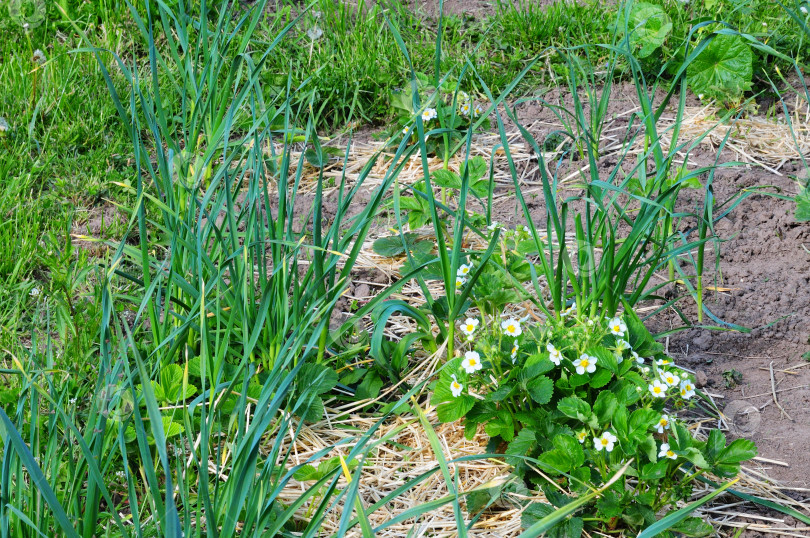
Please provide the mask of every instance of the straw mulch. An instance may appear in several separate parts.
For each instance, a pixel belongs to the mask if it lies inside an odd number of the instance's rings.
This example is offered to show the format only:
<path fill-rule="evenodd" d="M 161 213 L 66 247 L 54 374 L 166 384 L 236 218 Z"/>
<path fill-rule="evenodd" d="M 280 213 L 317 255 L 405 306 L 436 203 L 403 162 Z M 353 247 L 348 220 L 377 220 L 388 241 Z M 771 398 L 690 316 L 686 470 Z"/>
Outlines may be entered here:
<path fill-rule="evenodd" d="M 411 414 L 387 419 L 374 439 L 388 438 L 371 451 L 363 466 L 361 477 L 360 496 L 366 508 L 406 482 L 437 468 L 438 460 L 420 423 Z M 357 436 L 357 431 L 368 431 L 377 420 L 373 417 L 352 414 L 327 417 L 324 421 L 305 427 L 294 446 L 293 464 L 302 463 L 315 452 Z M 441 471 L 437 470 L 429 477 L 367 517 L 374 528 L 382 525 L 406 510 L 444 497 L 450 494 Z M 403 537 L 417 527 L 416 536 L 456 536 L 458 527 L 451 503 L 424 514 L 416 522 L 412 519 L 388 527 L 376 535 L 383 537 Z M 458 471 L 458 486 L 460 491 L 492 487 L 506 480 L 511 472 L 509 466 L 500 461 L 488 460 L 472 460 L 449 465 L 452 476 Z M 429 409 L 428 414 L 442 445 L 445 460 L 483 453 L 487 440 L 482 431 L 473 440 L 466 440 L 461 426 L 457 424 L 437 424 L 435 410 Z M 517 536 L 520 532 L 520 508 L 501 506 L 481 517 L 470 536 Z M 322 527 L 321 536 L 327 536 L 337 532 L 343 508 L 331 512 Z M 285 492 L 284 502 L 292 502 L 309 484 L 294 483 Z M 353 441 L 330 452 L 329 456 L 348 455 Z M 339 491 L 347 487 L 346 479 L 342 477 Z M 355 528 L 348 536 L 360 536 L 359 528 Z"/>
<path fill-rule="evenodd" d="M 450 495 L 427 435 L 419 420 L 410 414 L 389 417 L 373 437 L 374 447 L 365 461 L 361 472 L 360 497 L 367 508 L 404 483 L 432 470 L 433 474 L 380 509 L 367 516 L 373 528 L 383 525 L 405 511 Z M 359 436 L 370 429 L 379 419 L 345 408 L 328 408 L 326 417 L 320 422 L 304 426 L 292 449 L 293 456 L 290 465 L 303 463 L 318 451 L 337 445 L 326 457 L 347 456 Z M 797 526 L 780 514 L 771 515 L 726 493 L 694 514 L 713 523 L 721 536 L 732 536 L 743 527 L 770 535 L 808 536 L 809 527 Z M 509 537 L 519 535 L 521 514 L 527 503 L 547 502 L 541 493 L 530 497 L 514 495 L 487 510 L 468 534 L 480 537 Z M 810 513 L 810 505 L 792 498 L 789 493 L 806 495 L 810 490 L 784 490 L 767 478 L 766 471 L 771 460 L 755 460 L 745 467 L 734 489 L 789 506 L 805 514 Z M 458 535 L 452 503 L 383 529 L 378 535 L 384 537 L 419 536 L 453 537 Z M 459 492 L 490 488 L 504 483 L 509 478 L 511 469 L 502 460 L 482 459 L 449 464 L 451 476 L 457 471 Z M 427 407 L 426 414 L 440 440 L 445 460 L 485 453 L 488 437 L 480 430 L 472 440 L 466 440 L 460 423 L 440 424 L 433 408 Z M 345 505 L 329 513 L 320 534 L 327 537 L 337 532 Z M 292 482 L 280 500 L 286 503 L 293 501 L 312 484 Z M 704 419 L 694 421 L 690 427 L 702 438 L 701 428 L 714 426 Z M 697 499 L 711 492 L 711 486 L 697 484 L 692 498 Z M 342 477 L 337 491 L 347 488 L 349 483 Z M 473 516 L 466 511 L 466 503 L 461 500 L 466 522 Z M 355 528 L 347 536 L 361 536 L 359 528 Z M 587 536 L 606 536 L 599 532 Z M 317 466 L 318 460 L 309 463 Z"/>
<path fill-rule="evenodd" d="M 713 132 L 701 142 L 717 147 L 731 129 L 726 146 L 746 162 L 760 165 L 776 173 L 786 162 L 797 159 L 800 151 L 810 157 L 810 134 L 807 117 L 794 119 L 793 130 L 800 147 L 797 151 L 788 125 L 761 118 L 741 118 L 727 124 L 717 124 L 717 112 L 709 107 L 688 109 L 681 127 L 681 140 L 694 139 L 713 126 Z M 389 417 L 375 433 L 372 443 L 380 441 L 365 460 L 361 473 L 360 496 L 366 508 L 407 481 L 437 467 L 438 459 L 419 420 L 410 414 Z M 291 448 L 294 456 L 290 464 L 303 463 L 317 451 L 343 443 L 326 456 L 348 455 L 357 438 L 372 427 L 379 419 L 361 412 L 362 403 L 329 408 L 323 421 L 305 425 Z M 734 536 L 743 527 L 773 536 L 810 536 L 810 528 L 798 526 L 781 514 L 766 514 L 762 509 L 725 493 L 695 513 L 710 521 L 722 536 Z M 775 462 L 762 459 L 748 462 L 735 489 L 790 506 L 805 514 L 810 514 L 810 505 L 793 498 L 810 496 L 810 490 L 782 488 L 767 477 L 767 468 Z M 373 527 L 380 526 L 407 510 L 448 495 L 450 490 L 439 471 L 368 516 Z M 423 394 L 419 400 L 440 440 L 445 460 L 484 453 L 488 438 L 481 430 L 472 440 L 465 439 L 461 423 L 439 424 L 435 412 Z M 379 532 L 378 536 L 456 536 L 458 526 L 450 503 L 419 517 L 392 525 Z M 521 502 L 496 504 L 481 517 L 470 532 L 472 536 L 510 537 L 520 534 L 521 506 L 530 501 L 545 502 L 541 494 L 533 498 L 512 499 Z M 486 459 L 451 464 L 451 473 L 458 471 L 460 492 L 489 487 L 504 482 L 510 474 L 510 467 L 500 460 Z M 383 143 L 354 143 L 344 170 L 342 159 L 326 167 L 323 173 L 338 185 L 344 172 L 349 184 L 353 183 L 370 157 L 383 149 Z M 356 269 L 362 272 L 380 272 L 393 281 L 398 277 L 404 258 L 387 258 L 372 252 L 373 239 L 392 233 L 385 229 L 373 231 L 357 260 Z M 491 150 L 501 141 L 496 135 L 477 135 L 471 153 L 490 159 L 496 155 L 495 180 L 503 185 L 513 183 L 505 161 Z M 523 163 L 521 182 L 531 185 L 529 177 L 536 173 L 537 160 L 521 141 L 518 133 L 510 133 L 510 152 L 516 160 Z M 442 349 L 436 355 L 420 358 L 420 365 L 407 381 L 411 386 L 431 377 L 442 359 Z M 423 178 L 422 161 L 417 156 L 408 162 L 398 179 L 401 185 L 409 185 Z M 396 339 L 414 328 L 410 318 L 393 317 L 386 329 L 387 336 Z M 329 514 L 320 534 L 326 536 L 337 532 L 342 511 L 354 508 L 342 506 Z M 416 305 L 424 302 L 421 290 L 412 282 L 394 296 Z M 725 423 L 696 416 L 689 419 L 692 429 L 701 438 L 705 427 L 718 427 L 727 431 Z M 368 191 L 379 185 L 388 168 L 386 158 L 381 158 L 366 181 Z M 310 484 L 293 482 L 285 491 L 282 502 L 293 502 Z M 306 172 L 301 187 L 303 192 L 314 189 L 317 170 Z M 367 296 L 349 296 L 362 302 L 376 294 L 375 286 L 385 285 L 370 281 L 354 282 L 368 284 L 371 290 Z M 450 168 L 458 172 L 463 159 L 463 154 L 451 157 Z M 710 492 L 710 487 L 697 484 L 693 497 L 698 498 Z M 519 305 L 523 315 L 538 315 L 527 305 Z M 431 159 L 431 170 L 442 166 L 440 159 Z M 359 528 L 354 528 L 348 536 L 360 536 Z M 339 491 L 349 485 L 342 477 Z M 389 387 L 384 394 L 394 394 L 396 387 Z M 610 146 L 620 142 L 609 139 L 605 143 Z M 466 522 L 472 517 L 464 510 Z M 665 138 L 670 131 L 662 129 Z"/>
<path fill-rule="evenodd" d="M 786 163 L 810 157 L 810 106 L 801 106 L 797 100 L 790 123 L 760 116 L 748 116 L 736 118 L 720 124 L 721 115 L 712 104 L 701 107 L 687 107 L 680 126 L 679 143 L 697 139 L 707 131 L 712 130 L 700 143 L 717 151 L 726 139 L 725 148 L 734 153 L 736 159 L 742 162 L 758 165 L 779 176 L 784 175 L 779 171 Z M 660 124 L 667 129 L 662 134 L 665 148 L 670 146 L 674 117 L 663 117 Z"/>

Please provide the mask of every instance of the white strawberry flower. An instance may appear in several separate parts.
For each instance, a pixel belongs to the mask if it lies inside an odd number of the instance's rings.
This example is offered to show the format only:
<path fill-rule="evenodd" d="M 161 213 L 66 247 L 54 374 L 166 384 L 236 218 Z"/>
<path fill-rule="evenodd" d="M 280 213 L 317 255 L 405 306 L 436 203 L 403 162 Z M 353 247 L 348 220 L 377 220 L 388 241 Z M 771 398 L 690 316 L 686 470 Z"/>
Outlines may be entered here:
<path fill-rule="evenodd" d="M 461 365 L 465 370 L 468 374 L 472 374 L 479 370 L 481 370 L 483 366 L 481 362 L 479 353 L 475 351 L 467 351 Z"/>
<path fill-rule="evenodd" d="M 483 110 L 481 106 L 480 105 L 476 105 L 474 109 L 474 116 L 480 116 L 483 112 Z"/>
<path fill-rule="evenodd" d="M 421 117 L 424 122 L 430 121 L 431 120 L 437 117 L 437 112 L 435 108 L 427 108 L 422 112 Z"/>
<path fill-rule="evenodd" d="M 640 365 L 645 363 L 645 359 L 639 356 L 635 351 L 631 351 L 631 354 L 635 360 L 636 363 Z"/>
<path fill-rule="evenodd" d="M 659 366 L 667 366 L 673 363 L 672 362 L 672 361 L 668 359 L 660 359 L 655 363 Z"/>
<path fill-rule="evenodd" d="M 660 458 L 665 457 L 671 459 L 677 459 L 677 455 L 671 449 L 669 443 L 662 443 L 658 457 Z"/>
<path fill-rule="evenodd" d="M 623 337 L 626 331 L 627 331 L 627 327 L 623 320 L 617 316 L 610 320 L 608 326 L 611 334 L 615 335 L 613 336 Z"/>
<path fill-rule="evenodd" d="M 657 424 L 657 429 L 658 433 L 664 433 L 664 430 L 670 429 L 670 417 L 666 414 L 662 415 Z"/>
<path fill-rule="evenodd" d="M 596 368 L 597 358 L 586 354 L 582 354 L 579 359 L 575 360 L 572 364 L 575 366 L 577 374 L 584 374 L 585 372 L 592 373 L 594 372 Z"/>
<path fill-rule="evenodd" d="M 653 397 L 660 398 L 665 398 L 669 387 L 667 385 L 656 379 L 653 383 L 649 385 L 649 390 Z"/>
<path fill-rule="evenodd" d="M 681 379 L 676 373 L 667 371 L 662 373 L 661 376 L 662 380 L 670 387 L 676 386 L 680 383 Z"/>
<path fill-rule="evenodd" d="M 457 380 L 455 375 L 453 373 L 452 380 L 450 387 L 451 393 L 453 397 L 457 397 L 462 393 L 463 387 Z"/>
<path fill-rule="evenodd" d="M 472 268 L 472 264 L 463 264 L 458 268 L 457 272 L 457 276 L 460 277 L 465 277 L 468 275 Z"/>
<path fill-rule="evenodd" d="M 403 135 L 407 136 L 410 135 L 411 131 L 411 127 L 407 126 L 405 127 L 404 127 L 402 131 Z"/>
<path fill-rule="evenodd" d="M 681 382 L 680 387 L 680 394 L 683 399 L 689 399 L 695 395 L 695 387 L 691 380 L 686 379 Z"/>
<path fill-rule="evenodd" d="M 487 226 L 487 230 L 489 231 L 493 231 L 497 228 L 501 228 L 501 224 L 497 221 L 492 221 L 492 223 Z"/>
<path fill-rule="evenodd" d="M 519 344 L 517 339 L 515 339 L 513 345 L 513 347 L 511 351 L 511 358 L 514 364 L 516 357 L 517 353 L 519 349 Z"/>
<path fill-rule="evenodd" d="M 478 318 L 467 318 L 464 323 L 461 324 L 460 327 L 461 332 L 470 337 L 475 331 L 480 322 Z"/>
<path fill-rule="evenodd" d="M 459 107 L 459 109 L 460 113 L 464 116 L 468 116 L 470 113 L 471 107 L 469 103 L 467 102 L 462 102 Z"/>
<path fill-rule="evenodd" d="M 808 13 L 808 8 L 805 6 L 801 6 L 800 9 L 801 13 L 805 15 L 809 14 Z"/>
<path fill-rule="evenodd" d="M 562 356 L 560 352 L 553 344 L 549 342 L 546 347 L 549 354 L 549 359 L 557 366 L 559 366 L 561 362 Z"/>
<path fill-rule="evenodd" d="M 610 432 L 606 431 L 599 437 L 594 437 L 594 444 L 597 451 L 605 450 L 607 453 L 612 451 L 617 440 L 616 436 Z"/>
<path fill-rule="evenodd" d="M 587 431 L 583 430 L 579 432 L 576 435 L 577 440 L 582 444 L 583 444 L 587 437 Z"/>
<path fill-rule="evenodd" d="M 514 337 L 521 336 L 522 332 L 519 321 L 513 318 L 509 318 L 501 323 L 501 327 L 507 335 Z"/>
<path fill-rule="evenodd" d="M 457 290 L 464 286 L 465 282 L 466 284 L 466 279 L 462 277 L 457 277 L 455 284 Z"/>

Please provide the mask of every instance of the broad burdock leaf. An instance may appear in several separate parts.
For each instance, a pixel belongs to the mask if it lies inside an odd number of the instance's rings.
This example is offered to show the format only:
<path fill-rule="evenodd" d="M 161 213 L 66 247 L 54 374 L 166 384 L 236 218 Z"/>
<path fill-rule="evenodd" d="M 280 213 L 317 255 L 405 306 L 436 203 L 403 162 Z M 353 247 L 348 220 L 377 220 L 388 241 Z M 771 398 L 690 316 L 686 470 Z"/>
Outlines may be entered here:
<path fill-rule="evenodd" d="M 690 86 L 695 94 L 708 98 L 724 101 L 737 99 L 741 97 L 743 92 L 751 88 L 753 72 L 753 55 L 749 44 L 741 36 L 721 34 L 716 36 L 687 68 L 687 76 Z"/>
<path fill-rule="evenodd" d="M 631 44 L 639 49 L 637 54 L 639 58 L 645 58 L 649 56 L 657 49 L 661 47 L 671 32 L 673 27 L 671 20 L 660 6 L 644 2 L 640 2 L 633 5 L 628 22 L 628 29 Z"/>

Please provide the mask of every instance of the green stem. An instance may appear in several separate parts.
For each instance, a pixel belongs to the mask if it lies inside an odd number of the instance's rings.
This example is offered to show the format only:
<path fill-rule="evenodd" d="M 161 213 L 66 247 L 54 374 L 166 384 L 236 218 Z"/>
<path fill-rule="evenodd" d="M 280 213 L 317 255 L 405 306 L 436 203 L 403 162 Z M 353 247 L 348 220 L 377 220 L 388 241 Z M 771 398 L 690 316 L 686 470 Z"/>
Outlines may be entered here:
<path fill-rule="evenodd" d="M 317 359 L 317 364 L 322 364 L 325 352 L 326 343 L 328 334 L 328 323 L 322 329 L 321 333 L 319 337 L 319 343 Z"/>

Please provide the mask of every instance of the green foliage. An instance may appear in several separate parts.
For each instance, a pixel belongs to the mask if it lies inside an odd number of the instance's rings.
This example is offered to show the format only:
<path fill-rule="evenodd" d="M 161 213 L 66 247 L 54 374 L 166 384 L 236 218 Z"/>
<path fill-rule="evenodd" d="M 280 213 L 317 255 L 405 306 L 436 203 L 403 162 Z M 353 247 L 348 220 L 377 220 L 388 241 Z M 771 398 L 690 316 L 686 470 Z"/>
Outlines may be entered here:
<path fill-rule="evenodd" d="M 454 151 L 452 148 L 462 141 L 468 129 L 485 130 L 490 126 L 489 119 L 483 115 L 489 104 L 477 103 L 473 96 L 460 88 L 450 77 L 444 79 L 438 90 L 424 73 L 415 73 L 415 83 L 404 89 L 398 89 L 392 92 L 389 99 L 396 122 L 390 134 L 395 135 L 395 129 L 401 130 L 403 137 L 412 141 L 416 140 L 415 115 L 420 115 L 425 128 L 428 132 L 425 141 L 428 152 L 437 154 L 447 160 Z M 438 176 L 437 185 L 460 189 L 461 183 L 457 174 L 454 179 L 443 171 Z M 479 172 L 477 168 L 471 171 L 471 176 Z M 420 103 L 420 108 L 415 108 L 415 103 Z M 482 170 L 476 181 L 484 174 Z"/>
<path fill-rule="evenodd" d="M 628 23 L 630 34 L 630 41 L 633 47 L 638 48 L 637 56 L 642 59 L 648 57 L 661 47 L 672 31 L 673 26 L 670 18 L 660 6 L 644 2 L 636 2 L 632 6 Z"/>
<path fill-rule="evenodd" d="M 687 72 L 690 87 L 695 94 L 720 101 L 739 100 L 744 92 L 751 89 L 753 72 L 753 56 L 750 45 L 740 36 L 720 34 L 715 36 L 689 65 Z"/>
<path fill-rule="evenodd" d="M 514 464 L 518 475 L 531 482 L 539 479 L 525 459 L 572 492 L 589 491 L 604 483 L 621 467 L 632 460 L 625 474 L 638 482 L 631 489 L 622 477 L 596 503 L 590 503 L 580 516 L 591 522 L 610 522 L 608 527 L 594 527 L 605 532 L 620 525 L 635 533 L 654 523 L 656 514 L 690 497 L 694 478 L 704 473 L 733 478 L 739 471 L 739 464 L 757 454 L 753 442 L 741 439 L 729 444 L 720 430 L 712 431 L 707 442 L 699 441 L 674 415 L 690 406 L 695 390 L 692 378 L 675 368 L 633 312 L 608 320 L 573 314 L 535 326 L 512 319 L 468 319 L 462 326 L 462 333 L 470 333 L 462 355 L 451 360 L 443 368 L 431 399 L 442 421 L 463 419 L 467 436 L 475 435 L 480 426 L 490 436 L 507 442 L 506 459 Z M 549 506 L 533 505 L 523 520 L 527 527 L 551 511 Z M 573 518 L 556 526 L 554 532 L 566 535 L 574 525 L 581 530 L 583 519 Z M 683 520 L 684 532 L 701 534 L 706 526 Z"/>

